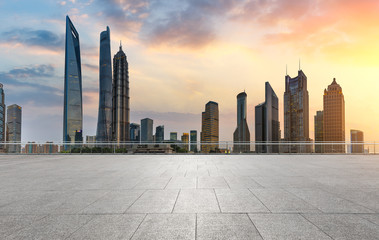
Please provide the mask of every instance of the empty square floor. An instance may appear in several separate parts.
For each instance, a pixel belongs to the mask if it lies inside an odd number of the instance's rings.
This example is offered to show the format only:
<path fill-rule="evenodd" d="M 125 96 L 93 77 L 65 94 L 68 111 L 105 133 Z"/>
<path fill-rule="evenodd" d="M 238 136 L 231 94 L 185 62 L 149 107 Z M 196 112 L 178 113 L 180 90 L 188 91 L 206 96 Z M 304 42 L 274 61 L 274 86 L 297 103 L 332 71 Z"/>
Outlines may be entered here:
<path fill-rule="evenodd" d="M 337 155 L 28 155 L 0 155 L 0 239 L 189 239 L 365 239 L 379 239 L 379 156 Z"/>

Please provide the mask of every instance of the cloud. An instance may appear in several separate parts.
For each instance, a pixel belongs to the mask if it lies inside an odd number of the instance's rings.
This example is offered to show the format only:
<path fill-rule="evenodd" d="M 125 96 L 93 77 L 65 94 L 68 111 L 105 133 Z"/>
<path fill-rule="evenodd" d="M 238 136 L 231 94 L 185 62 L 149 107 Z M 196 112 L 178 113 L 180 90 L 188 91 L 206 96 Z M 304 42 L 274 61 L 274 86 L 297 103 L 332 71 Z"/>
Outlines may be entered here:
<path fill-rule="evenodd" d="M 4 32 L 0 34 L 0 42 L 19 44 L 24 44 L 22 45 L 44 48 L 56 51 L 63 51 L 64 45 L 64 35 L 58 35 L 50 31 L 46 30 L 34 30 L 27 28 L 23 28 L 21 29 L 14 29 L 10 31 Z"/>

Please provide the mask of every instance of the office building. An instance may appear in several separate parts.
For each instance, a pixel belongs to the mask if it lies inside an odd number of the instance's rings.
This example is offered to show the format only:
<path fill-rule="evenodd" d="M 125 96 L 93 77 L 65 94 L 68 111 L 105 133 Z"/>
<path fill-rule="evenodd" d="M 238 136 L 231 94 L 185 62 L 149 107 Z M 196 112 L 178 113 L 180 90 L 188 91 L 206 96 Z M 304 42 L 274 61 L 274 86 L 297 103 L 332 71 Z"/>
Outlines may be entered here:
<path fill-rule="evenodd" d="M 177 141 L 177 132 L 170 132 L 170 141 Z"/>
<path fill-rule="evenodd" d="M 310 142 L 309 133 L 309 97 L 307 89 L 307 78 L 303 71 L 299 69 L 298 73 L 298 77 L 292 78 L 288 75 L 285 76 L 284 110 L 284 141 L 289 142 Z M 307 145 L 293 144 L 288 147 L 288 152 L 299 152 L 297 153 L 310 152 L 311 150 L 311 145 Z"/>
<path fill-rule="evenodd" d="M 112 71 L 111 56 L 110 35 L 110 31 L 108 26 L 106 31 L 101 32 L 100 37 L 100 46 L 99 69 L 99 104 L 98 117 L 96 137 L 96 142 L 108 142 L 112 141 Z"/>
<path fill-rule="evenodd" d="M 84 146 L 91 148 L 95 147 L 96 146 L 96 142 L 98 142 L 96 136 L 88 136 L 87 134 L 86 139 L 86 145 Z"/>
<path fill-rule="evenodd" d="M 3 88 L 3 84 L 0 83 L 0 152 L 4 152 L 5 150 L 5 145 L 1 143 L 4 143 L 6 139 L 5 140 L 6 124 L 6 120 L 5 116 L 6 112 L 5 97 L 4 89 Z"/>
<path fill-rule="evenodd" d="M 190 151 L 192 152 L 196 152 L 198 151 L 197 142 L 197 131 L 195 130 L 191 130 L 190 133 Z"/>
<path fill-rule="evenodd" d="M 189 134 L 187 133 L 183 133 L 183 135 L 181 137 L 182 144 L 181 147 L 187 151 L 189 150 L 189 144 L 188 146 L 189 142 Z"/>
<path fill-rule="evenodd" d="M 244 92 L 242 92 L 237 95 L 237 127 L 233 135 L 233 151 L 237 153 L 243 153 L 250 152 L 250 134 L 249 129 L 247 123 L 247 94 Z"/>
<path fill-rule="evenodd" d="M 324 112 L 324 122 L 323 126 L 324 130 L 324 142 L 334 143 L 332 144 L 325 144 L 325 153 L 346 153 L 345 146 L 345 106 L 344 97 L 341 86 L 337 83 L 335 77 L 332 82 L 324 92 L 323 100 Z"/>
<path fill-rule="evenodd" d="M 324 140 L 324 133 L 323 126 L 324 122 L 323 111 L 317 111 L 315 116 L 314 117 L 314 129 L 315 147 L 315 152 L 318 153 L 323 153 L 324 151 L 324 146 L 322 143 Z"/>
<path fill-rule="evenodd" d="M 81 63 L 79 39 L 79 35 L 68 16 L 66 18 L 66 27 L 65 50 L 65 62 L 64 85 L 64 109 L 63 132 L 63 142 L 68 143 L 83 142 L 82 133 L 83 126 L 82 123 L 83 114 L 82 103 L 82 80 Z M 65 145 L 65 149 L 69 148 L 70 145 Z"/>
<path fill-rule="evenodd" d="M 132 123 L 130 125 L 130 141 L 135 142 L 140 142 L 140 124 Z"/>
<path fill-rule="evenodd" d="M 218 151 L 219 145 L 218 146 L 219 138 L 219 114 L 218 103 L 211 101 L 210 101 L 206 104 L 205 108 L 205 112 L 202 112 L 202 121 L 201 144 L 201 151 L 205 153 L 214 152 Z"/>
<path fill-rule="evenodd" d="M 6 140 L 8 143 L 12 143 L 13 142 L 18 144 L 9 144 L 7 146 L 7 152 L 10 153 L 20 153 L 21 151 L 21 135 L 22 113 L 22 108 L 19 106 L 15 104 L 8 106 L 7 111 L 7 119 L 6 136 Z"/>
<path fill-rule="evenodd" d="M 112 115 L 113 113 L 112 123 L 113 141 L 118 143 L 122 142 L 126 142 L 130 140 L 130 108 L 129 104 L 130 99 L 129 92 L 129 77 L 127 57 L 123 51 L 120 43 L 119 52 L 114 56 L 113 61 L 113 88 L 112 95 L 113 93 Z"/>
<path fill-rule="evenodd" d="M 255 151 L 259 153 L 278 153 L 279 151 L 280 132 L 279 119 L 278 109 L 279 105 L 279 101 L 277 96 L 268 81 L 265 84 L 265 102 L 260 104 L 255 107 L 255 140 L 257 143 L 255 147 Z"/>
<path fill-rule="evenodd" d="M 351 153 L 364 153 L 364 134 L 363 132 L 359 130 L 355 130 L 351 129 L 350 131 L 351 145 Z"/>
<path fill-rule="evenodd" d="M 146 142 L 152 143 L 153 141 L 153 120 L 149 118 L 146 118 L 141 120 L 141 143 L 148 143 Z"/>
<path fill-rule="evenodd" d="M 161 126 L 157 126 L 156 128 L 155 141 L 156 143 L 160 143 L 164 141 L 164 127 L 162 124 Z"/>

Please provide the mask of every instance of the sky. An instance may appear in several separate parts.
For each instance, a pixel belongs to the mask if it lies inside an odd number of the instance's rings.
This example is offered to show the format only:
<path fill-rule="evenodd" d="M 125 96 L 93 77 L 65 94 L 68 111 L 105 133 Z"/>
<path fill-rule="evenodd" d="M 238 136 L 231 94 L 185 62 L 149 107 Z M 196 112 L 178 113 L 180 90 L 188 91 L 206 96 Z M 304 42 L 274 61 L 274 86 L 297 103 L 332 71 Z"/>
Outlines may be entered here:
<path fill-rule="evenodd" d="M 220 120 L 220 141 L 231 141 L 236 125 L 236 95 L 246 90 L 248 111 L 247 122 L 254 141 L 254 107 L 264 101 L 264 84 L 268 80 L 279 98 L 279 111 L 282 134 L 283 130 L 283 99 L 286 69 L 291 77 L 296 77 L 299 65 L 308 78 L 310 138 L 314 138 L 314 114 L 323 108 L 323 92 L 335 77 L 342 88 L 345 98 L 346 140 L 350 140 L 350 128 L 364 131 L 366 141 L 379 141 L 379 1 L 375 0 L 151 0 L 16 0 L 10 1 L 0 0 L 0 82 L 4 84 L 6 105 L 17 104 L 22 106 L 22 141 L 62 141 L 63 127 L 64 44 L 65 18 L 68 14 L 79 33 L 81 50 L 84 118 L 83 127 L 84 135 L 96 135 L 98 107 L 99 33 L 110 26 L 112 57 L 117 51 L 121 41 L 129 62 L 131 109 L 131 122 L 139 123 L 142 118 L 149 117 L 154 120 L 154 128 L 159 125 L 165 125 L 165 137 L 169 139 L 169 132 L 176 131 L 179 136 L 184 132 L 201 129 L 201 113 L 209 100 L 219 102 Z"/>

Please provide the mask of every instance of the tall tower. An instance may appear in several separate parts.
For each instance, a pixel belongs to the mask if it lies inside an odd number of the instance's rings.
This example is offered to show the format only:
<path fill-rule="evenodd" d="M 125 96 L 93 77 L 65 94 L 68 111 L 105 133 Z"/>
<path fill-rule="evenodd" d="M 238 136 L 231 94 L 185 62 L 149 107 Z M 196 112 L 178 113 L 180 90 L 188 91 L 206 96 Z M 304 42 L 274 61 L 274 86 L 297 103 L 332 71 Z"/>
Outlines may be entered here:
<path fill-rule="evenodd" d="M 113 61 L 113 106 L 113 112 L 112 110 L 113 118 L 112 122 L 113 140 L 118 143 L 129 141 L 130 139 L 130 122 L 129 91 L 129 77 L 127 57 L 123 51 L 120 43 L 119 52 L 114 56 Z"/>
<path fill-rule="evenodd" d="M 99 102 L 98 119 L 96 137 L 96 142 L 110 142 L 112 139 L 112 75 L 111 56 L 110 35 L 110 31 L 108 26 L 106 31 L 101 32 L 100 37 L 100 47 L 99 70 Z"/>
<path fill-rule="evenodd" d="M 250 152 L 250 134 L 246 119 L 247 113 L 247 103 L 246 105 L 247 94 L 244 92 L 242 92 L 237 95 L 237 127 L 233 135 L 233 151 L 237 153 L 244 152 Z"/>
<path fill-rule="evenodd" d="M 324 141 L 329 142 L 345 142 L 345 106 L 344 97 L 341 86 L 337 83 L 335 77 L 332 82 L 324 92 L 323 100 L 324 112 Z M 338 153 L 346 153 L 345 146 L 340 144 L 332 145 L 327 144 L 325 147 L 325 152 L 329 153 L 333 152 Z"/>
<path fill-rule="evenodd" d="M 211 101 L 210 101 L 206 104 L 205 108 L 205 112 L 202 113 L 202 125 L 201 142 L 202 140 L 201 147 L 201 151 L 207 153 L 211 151 L 215 151 L 218 147 L 219 137 L 219 114 L 218 103 Z"/>
<path fill-rule="evenodd" d="M 197 152 L 197 131 L 195 130 L 191 130 L 190 133 L 190 151 L 195 152 Z"/>
<path fill-rule="evenodd" d="M 11 144 L 7 145 L 8 151 L 10 153 L 20 153 L 21 151 L 21 144 L 20 146 L 21 139 L 21 135 L 22 113 L 22 108 L 19 106 L 15 104 L 8 106 L 7 113 L 7 128 L 6 141 L 9 142 L 15 142 L 19 144 Z"/>
<path fill-rule="evenodd" d="M 153 141 L 153 120 L 149 118 L 146 118 L 141 120 L 141 143 L 147 143 L 145 142 L 152 143 Z"/>
<path fill-rule="evenodd" d="M 64 109 L 63 132 L 63 141 L 68 143 L 83 142 L 82 133 L 83 126 L 82 125 L 82 83 L 81 62 L 79 40 L 79 35 L 69 17 L 66 15 L 66 27 L 65 50 L 65 59 L 64 94 Z M 65 149 L 67 149 L 68 145 L 65 145 Z"/>
<path fill-rule="evenodd" d="M 315 152 L 318 153 L 323 153 L 324 151 L 324 145 L 319 143 L 324 141 L 324 131 L 323 127 L 324 121 L 324 112 L 322 111 L 317 111 L 315 116 L 314 117 L 314 131 L 315 147 Z"/>
<path fill-rule="evenodd" d="M 5 129 L 6 131 L 5 122 L 6 120 L 5 115 L 6 111 L 5 100 L 5 96 L 3 86 L 4 85 L 0 83 L 0 152 L 3 152 L 5 147 L 4 146 L 3 142 L 5 142 Z"/>
<path fill-rule="evenodd" d="M 165 126 L 161 125 L 156 127 L 155 142 L 158 143 L 162 143 L 164 140 L 164 127 Z"/>
<path fill-rule="evenodd" d="M 255 148 L 257 153 L 279 153 L 279 148 L 278 143 L 280 140 L 280 131 L 279 122 L 278 109 L 279 101 L 277 96 L 268 81 L 265 84 L 265 102 L 256 106 L 255 109 L 255 142 L 275 142 L 272 144 L 257 144 Z"/>
<path fill-rule="evenodd" d="M 309 97 L 307 89 L 307 78 L 303 71 L 299 69 L 298 73 L 298 77 L 292 78 L 288 75 L 285 76 L 285 82 L 284 105 L 284 141 L 298 142 L 297 141 L 303 142 L 310 141 L 309 136 Z M 289 151 L 294 152 L 310 152 L 311 148 L 309 145 L 304 145 L 300 146 L 295 144 L 290 147 Z"/>

